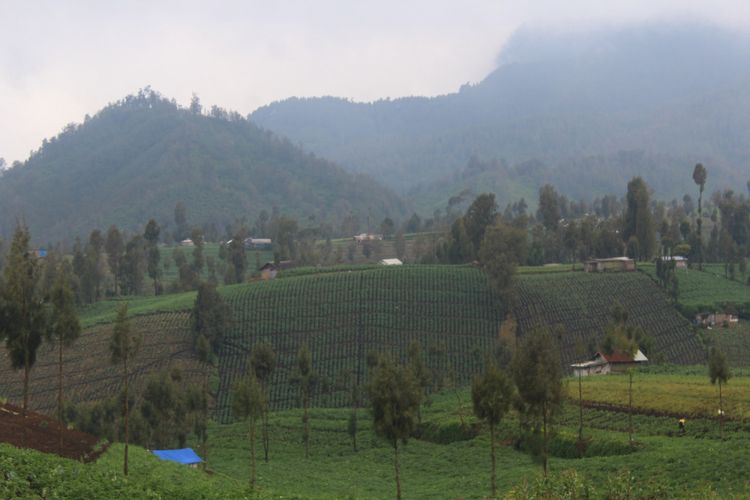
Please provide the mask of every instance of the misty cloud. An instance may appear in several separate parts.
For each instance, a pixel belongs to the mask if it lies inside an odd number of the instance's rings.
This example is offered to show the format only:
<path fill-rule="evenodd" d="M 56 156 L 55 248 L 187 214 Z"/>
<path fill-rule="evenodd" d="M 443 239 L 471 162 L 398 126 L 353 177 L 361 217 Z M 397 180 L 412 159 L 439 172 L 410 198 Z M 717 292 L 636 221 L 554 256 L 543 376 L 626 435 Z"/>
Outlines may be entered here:
<path fill-rule="evenodd" d="M 516 2 L 473 2 L 468 6 L 455 2 L 314 2 L 145 2 L 19 2 L 2 5 L 0 36 L 0 154 L 9 161 L 23 159 L 47 137 L 57 134 L 66 123 L 83 121 L 83 116 L 148 84 L 185 105 L 194 91 L 206 105 L 214 104 L 246 114 L 267 103 L 291 96 L 337 95 L 365 101 L 405 95 L 435 95 L 455 91 L 462 83 L 479 81 L 493 69 L 502 46 L 517 28 L 559 30 L 652 20 L 699 19 L 742 30 L 750 24 L 750 8 L 742 1 L 602 2 L 592 0 L 568 2 L 542 1 L 523 6 Z"/>

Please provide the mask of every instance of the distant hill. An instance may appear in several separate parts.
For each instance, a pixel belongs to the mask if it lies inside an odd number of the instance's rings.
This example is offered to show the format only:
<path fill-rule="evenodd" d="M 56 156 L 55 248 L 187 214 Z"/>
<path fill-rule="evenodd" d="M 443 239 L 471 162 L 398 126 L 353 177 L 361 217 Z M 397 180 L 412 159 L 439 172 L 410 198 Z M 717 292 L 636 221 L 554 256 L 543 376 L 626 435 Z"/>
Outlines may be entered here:
<path fill-rule="evenodd" d="M 750 176 L 750 76 L 750 44 L 746 36 L 703 25 L 648 24 L 615 29 L 563 34 L 522 31 L 515 35 L 500 54 L 497 69 L 476 85 L 463 85 L 458 92 L 433 98 L 411 97 L 362 104 L 332 97 L 303 99 L 293 98 L 258 109 L 250 119 L 356 171 L 364 172 L 409 195 L 425 210 L 444 206 L 447 198 L 466 188 L 494 189 L 502 203 L 535 193 L 542 182 L 553 182 L 568 196 L 588 198 L 607 193 L 622 193 L 629 175 L 643 175 L 661 199 L 694 191 L 691 178 L 692 166 L 701 160 L 709 169 L 709 190 L 745 184 Z M 508 168 L 464 174 L 472 157 L 490 164 L 494 159 Z"/>
<path fill-rule="evenodd" d="M 224 225 L 244 216 L 251 224 L 263 209 L 271 213 L 274 206 L 282 213 L 301 219 L 315 218 L 316 223 L 329 222 L 335 229 L 344 217 L 354 214 L 362 224 L 369 216 L 378 222 L 385 216 L 400 218 L 406 213 L 405 205 L 397 195 L 362 174 L 354 174 L 294 146 L 290 142 L 252 124 L 237 114 L 214 109 L 209 116 L 180 108 L 175 103 L 147 90 L 109 106 L 79 125 L 70 125 L 58 136 L 48 141 L 24 163 L 0 174 L 0 234 L 10 234 L 17 218 L 25 218 L 36 241 L 45 242 L 85 234 L 95 228 L 105 229 L 111 224 L 140 231 L 151 216 L 163 225 L 172 222 L 175 205 L 180 201 L 186 206 L 189 223 L 196 225 L 213 222 L 223 234 Z"/>

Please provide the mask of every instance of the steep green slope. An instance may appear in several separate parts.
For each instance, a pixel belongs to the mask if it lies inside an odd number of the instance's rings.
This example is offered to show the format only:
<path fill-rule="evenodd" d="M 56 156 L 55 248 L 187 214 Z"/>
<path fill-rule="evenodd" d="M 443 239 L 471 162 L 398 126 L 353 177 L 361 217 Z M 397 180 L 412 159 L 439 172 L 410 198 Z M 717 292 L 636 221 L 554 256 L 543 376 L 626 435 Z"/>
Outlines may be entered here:
<path fill-rule="evenodd" d="M 520 275 L 518 282 L 519 300 L 513 314 L 518 323 L 518 335 L 522 336 L 537 326 L 550 327 L 561 325 L 566 333 L 560 338 L 563 361 L 566 365 L 577 361 L 589 351 L 597 349 L 604 336 L 604 328 L 610 320 L 610 312 L 619 303 L 629 314 L 629 321 L 642 327 L 653 340 L 653 351 L 648 356 L 654 361 L 660 360 L 680 364 L 697 364 L 705 362 L 705 349 L 692 325 L 670 304 L 664 291 L 643 273 L 596 273 L 570 272 L 566 273 L 545 273 Z M 586 352 L 578 353 L 581 348 Z"/>
<path fill-rule="evenodd" d="M 622 190 L 622 177 L 642 175 L 661 197 L 680 196 L 692 187 L 689 168 L 699 161 L 709 164 L 711 189 L 747 182 L 747 173 L 742 168 L 750 158 L 750 150 L 745 139 L 750 129 L 750 103 L 748 59 L 750 47 L 746 36 L 699 24 L 649 24 L 587 32 L 559 33 L 519 32 L 502 51 L 497 69 L 476 85 L 463 85 L 458 92 L 431 98 L 411 97 L 362 104 L 330 97 L 286 100 L 261 108 L 252 114 L 252 121 L 302 143 L 305 147 L 357 171 L 364 171 L 401 190 L 414 189 L 415 203 L 424 207 L 445 206 L 448 197 L 468 188 L 494 184 L 502 204 L 536 189 L 545 182 L 555 183 L 565 195 L 586 198 Z M 483 160 L 505 159 L 512 168 L 479 177 L 463 177 L 465 167 L 473 155 Z M 518 166 L 532 159 L 542 161 L 535 174 L 527 176 Z M 433 201 L 436 189 L 447 191 L 442 204 Z M 525 189 L 506 184 L 522 182 Z"/>
<path fill-rule="evenodd" d="M 299 218 L 315 217 L 318 222 L 331 222 L 336 228 L 341 219 L 350 214 L 379 221 L 386 215 L 399 218 L 406 210 L 398 197 L 369 178 L 349 173 L 333 164 L 301 150 L 289 142 L 251 124 L 235 113 L 215 112 L 210 116 L 190 112 L 150 91 L 143 91 L 107 107 L 82 124 L 69 126 L 58 136 L 48 141 L 24 164 L 4 172 L 0 178 L 0 234 L 9 234 L 18 217 L 26 220 L 35 239 L 42 242 L 85 234 L 97 227 L 104 229 L 113 224 L 140 231 L 147 220 L 153 217 L 164 226 L 172 221 L 176 203 L 185 203 L 190 224 L 214 223 L 218 229 L 242 216 L 252 222 L 264 208 L 270 213 L 275 206 L 283 213 Z"/>

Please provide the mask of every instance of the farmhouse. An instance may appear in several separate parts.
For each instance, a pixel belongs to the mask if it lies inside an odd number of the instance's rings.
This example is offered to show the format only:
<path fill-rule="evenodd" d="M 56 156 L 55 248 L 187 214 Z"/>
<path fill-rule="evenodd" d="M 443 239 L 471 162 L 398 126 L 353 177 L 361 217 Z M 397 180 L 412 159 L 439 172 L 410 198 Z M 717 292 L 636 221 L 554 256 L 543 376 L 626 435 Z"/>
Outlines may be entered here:
<path fill-rule="evenodd" d="M 400 259 L 394 258 L 387 258 L 389 259 L 384 259 L 380 260 L 379 264 L 382 265 L 390 266 L 395 265 L 402 265 L 403 263 Z"/>
<path fill-rule="evenodd" d="M 170 461 L 182 464 L 188 465 L 192 468 L 196 468 L 203 460 L 190 448 L 186 448 L 182 449 L 162 450 L 152 450 L 152 453 L 162 460 Z"/>
<path fill-rule="evenodd" d="M 688 260 L 686 257 L 678 256 L 665 256 L 658 258 L 663 262 L 675 262 L 675 269 L 688 269 Z"/>
<path fill-rule="evenodd" d="M 366 233 L 361 233 L 361 234 L 353 236 L 353 240 L 357 242 L 369 241 L 378 240 L 382 240 L 383 236 L 382 235 Z"/>
<path fill-rule="evenodd" d="M 701 314 L 697 314 L 695 318 L 695 324 L 704 328 L 723 327 L 731 328 L 739 324 L 739 319 L 736 315 L 725 313 L 703 313 Z"/>
<path fill-rule="evenodd" d="M 584 270 L 587 272 L 611 272 L 636 271 L 635 261 L 633 259 L 626 257 L 614 257 L 616 258 L 594 259 L 587 261 L 584 265 Z"/>
<path fill-rule="evenodd" d="M 186 247 L 190 247 L 194 246 L 194 243 L 192 239 L 186 238 L 180 242 L 180 245 Z"/>
<path fill-rule="evenodd" d="M 289 260 L 285 260 L 287 261 L 282 261 L 277 264 L 273 262 L 267 262 L 259 269 L 260 275 L 263 280 L 270 280 L 275 278 L 280 270 L 288 269 L 294 267 L 293 261 Z"/>
<path fill-rule="evenodd" d="M 267 238 L 256 238 L 248 237 L 243 240 L 244 245 L 246 249 L 264 250 L 268 250 L 272 249 L 272 240 Z"/>
<path fill-rule="evenodd" d="M 598 351 L 591 360 L 571 365 L 575 376 L 579 376 L 602 375 L 612 373 L 620 373 L 625 371 L 629 368 L 648 362 L 646 357 L 639 349 L 634 356 L 623 353 L 619 353 L 605 354 Z"/>

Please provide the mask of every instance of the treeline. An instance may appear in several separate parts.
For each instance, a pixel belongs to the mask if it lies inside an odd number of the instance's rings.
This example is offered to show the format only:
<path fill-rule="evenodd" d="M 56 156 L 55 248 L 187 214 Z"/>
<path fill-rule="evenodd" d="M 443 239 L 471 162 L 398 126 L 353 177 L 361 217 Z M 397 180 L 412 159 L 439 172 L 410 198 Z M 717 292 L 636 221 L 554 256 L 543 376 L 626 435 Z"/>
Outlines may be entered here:
<path fill-rule="evenodd" d="M 203 280 L 216 285 L 241 283 L 256 275 L 262 264 L 261 251 L 249 249 L 244 241 L 248 237 L 272 239 L 271 251 L 273 262 L 292 261 L 297 266 L 333 265 L 389 257 L 405 258 L 407 251 L 405 234 L 439 229 L 446 219 L 440 217 L 423 220 L 415 213 L 400 225 L 387 216 L 374 229 L 387 241 L 392 241 L 393 254 L 384 254 L 384 241 L 378 239 L 334 245 L 332 241 L 333 228 L 325 223 L 316 224 L 314 219 L 301 222 L 274 209 L 270 213 L 264 210 L 252 223 L 242 217 L 227 225 L 222 232 L 213 224 L 194 226 L 189 222 L 187 207 L 181 202 L 175 206 L 173 223 L 161 225 L 151 218 L 140 232 L 132 233 L 113 225 L 105 232 L 99 229 L 92 230 L 86 241 L 77 239 L 69 251 L 61 244 L 49 244 L 41 261 L 45 283 L 52 284 L 55 270 L 61 265 L 69 267 L 71 284 L 78 304 L 90 304 L 103 299 L 122 296 L 171 293 L 196 289 Z M 413 246 L 417 258 L 429 250 L 432 239 L 425 236 L 418 236 Z M 349 225 L 347 230 L 358 231 L 360 226 L 354 215 L 345 218 Z M 218 244 L 218 254 L 206 255 L 206 243 Z M 0 240 L 0 266 L 2 262 L 2 240 Z M 166 281 L 167 275 L 176 275 L 175 279 Z M 185 246 L 179 244 L 187 239 Z"/>
<path fill-rule="evenodd" d="M 750 253 L 750 199 L 743 194 L 728 190 L 714 193 L 708 200 L 703 198 L 708 176 L 706 168 L 699 163 L 695 168 L 693 179 L 696 185 L 697 204 L 689 193 L 679 201 L 663 202 L 654 199 L 651 189 L 641 177 L 635 177 L 628 183 L 625 196 L 621 198 L 611 195 L 595 199 L 592 203 L 570 200 L 549 184 L 540 188 L 537 213 L 530 213 L 527 202 L 523 199 L 508 205 L 500 212 L 492 194 L 480 194 L 462 215 L 454 215 L 448 233 L 432 247 L 431 252 L 422 256 L 422 262 L 464 263 L 476 260 L 480 257 L 480 243 L 484 228 L 498 220 L 527 233 L 528 250 L 520 263 L 528 265 L 541 265 L 549 263 L 574 263 L 593 258 L 604 258 L 624 255 L 642 261 L 649 261 L 659 256 L 686 256 L 692 264 L 701 267 L 704 262 L 724 262 L 726 275 L 733 278 L 738 274 L 747 277 L 746 259 Z M 450 201 L 445 215 L 454 213 Z"/>

